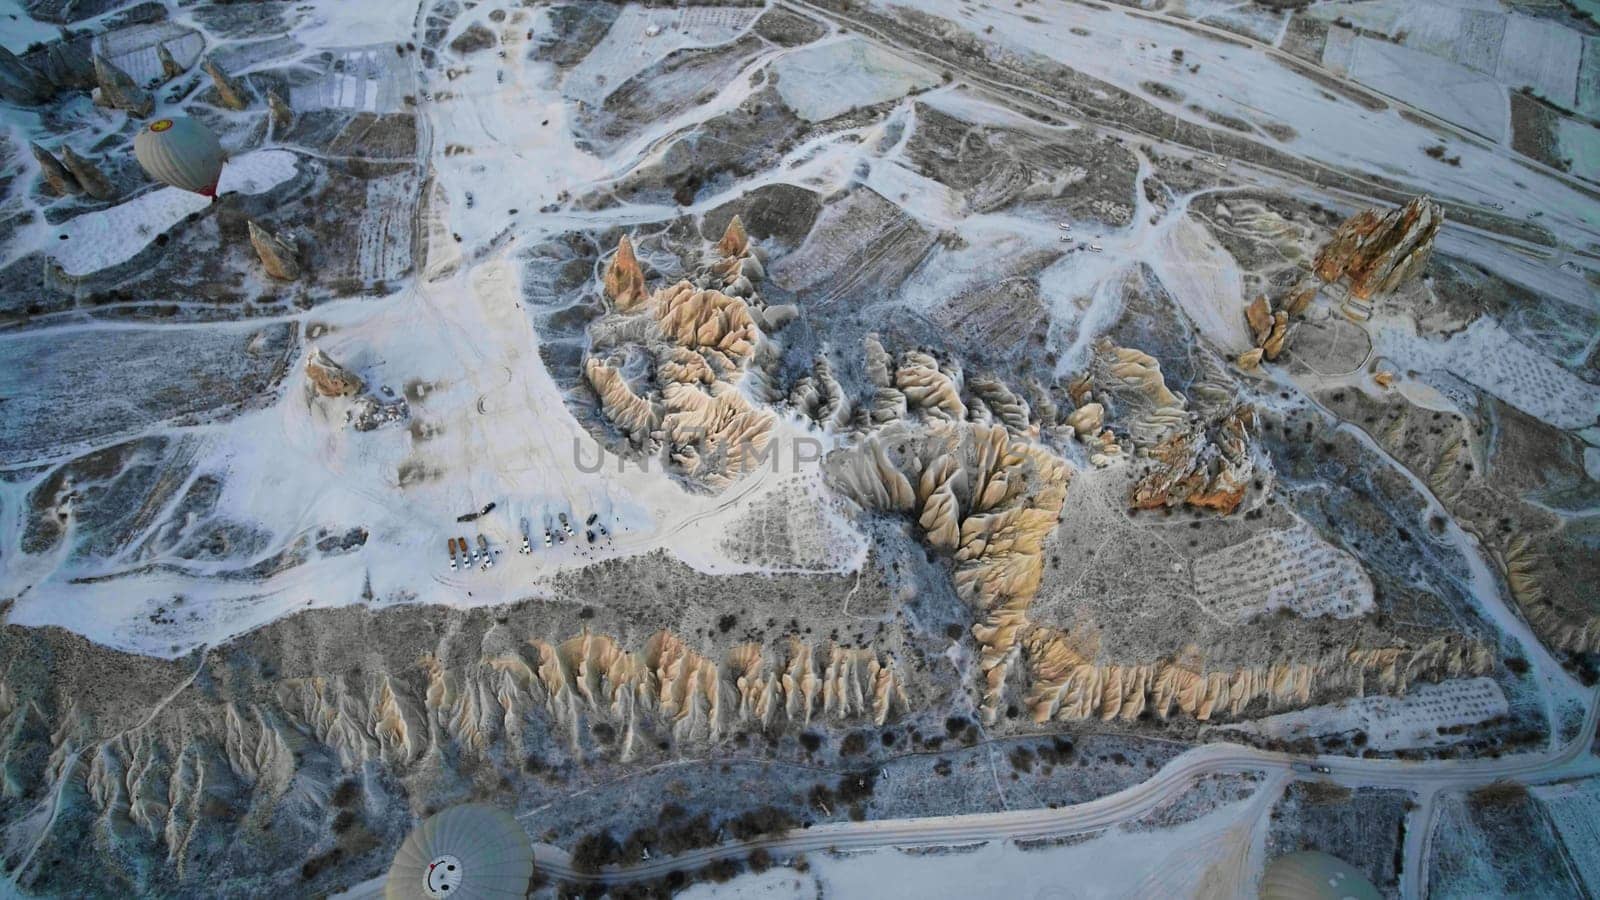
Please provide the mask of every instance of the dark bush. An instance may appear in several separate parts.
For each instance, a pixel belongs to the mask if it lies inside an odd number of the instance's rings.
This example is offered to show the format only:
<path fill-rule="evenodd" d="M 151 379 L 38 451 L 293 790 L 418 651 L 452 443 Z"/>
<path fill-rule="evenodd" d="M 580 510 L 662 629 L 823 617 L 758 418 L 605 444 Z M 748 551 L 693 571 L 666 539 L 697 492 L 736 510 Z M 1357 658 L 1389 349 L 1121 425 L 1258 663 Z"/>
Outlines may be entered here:
<path fill-rule="evenodd" d="M 608 830 L 600 830 L 584 836 L 575 845 L 572 854 L 572 866 L 578 871 L 588 873 L 597 873 L 603 866 L 619 862 L 622 848 Z"/>
<path fill-rule="evenodd" d="M 837 793 L 841 801 L 848 803 L 852 803 L 869 799 L 873 796 L 877 774 L 876 770 L 868 769 L 845 775 L 840 778 L 837 787 Z"/>
<path fill-rule="evenodd" d="M 734 838 L 747 841 L 759 836 L 781 834 L 793 828 L 798 822 L 786 811 L 770 805 L 766 805 L 746 812 L 726 823 L 727 830 Z"/>

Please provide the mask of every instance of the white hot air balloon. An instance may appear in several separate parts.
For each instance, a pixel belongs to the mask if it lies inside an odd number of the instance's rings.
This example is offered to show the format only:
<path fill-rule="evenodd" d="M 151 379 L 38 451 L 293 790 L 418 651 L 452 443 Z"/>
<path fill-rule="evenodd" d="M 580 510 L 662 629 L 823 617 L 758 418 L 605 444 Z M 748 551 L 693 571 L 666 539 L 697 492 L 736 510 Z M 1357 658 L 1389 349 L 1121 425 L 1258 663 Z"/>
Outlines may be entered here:
<path fill-rule="evenodd" d="M 205 196 L 214 197 L 226 154 L 212 131 L 196 119 L 184 117 L 158 119 L 139 132 L 134 141 L 135 156 L 146 173 L 156 181 Z"/>
<path fill-rule="evenodd" d="M 533 850 L 523 829 L 511 815 L 495 807 L 481 804 L 468 804 L 448 808 L 423 821 L 403 842 L 393 861 L 385 882 L 385 900 L 498 900 L 502 898 L 525 898 L 534 869 Z"/>

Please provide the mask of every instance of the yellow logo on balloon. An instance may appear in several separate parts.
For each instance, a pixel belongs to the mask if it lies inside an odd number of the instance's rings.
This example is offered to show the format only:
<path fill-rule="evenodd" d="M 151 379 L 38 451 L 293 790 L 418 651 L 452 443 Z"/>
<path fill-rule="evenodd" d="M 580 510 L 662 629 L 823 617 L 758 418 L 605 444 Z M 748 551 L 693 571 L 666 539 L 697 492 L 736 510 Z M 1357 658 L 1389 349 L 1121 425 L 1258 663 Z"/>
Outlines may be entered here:
<path fill-rule="evenodd" d="M 172 127 L 173 121 L 169 119 L 163 119 L 152 123 L 149 127 L 150 131 L 155 132 L 164 132 Z"/>

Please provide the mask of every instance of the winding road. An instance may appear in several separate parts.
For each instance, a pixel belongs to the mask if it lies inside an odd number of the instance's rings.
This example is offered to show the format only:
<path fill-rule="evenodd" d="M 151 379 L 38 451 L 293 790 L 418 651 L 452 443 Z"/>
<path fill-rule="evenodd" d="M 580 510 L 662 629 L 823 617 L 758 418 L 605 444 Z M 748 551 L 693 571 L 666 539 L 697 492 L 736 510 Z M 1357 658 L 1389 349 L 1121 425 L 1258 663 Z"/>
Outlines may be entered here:
<path fill-rule="evenodd" d="M 1209 775 L 1256 772 L 1270 777 L 1260 790 L 1272 790 L 1294 778 L 1296 763 L 1326 767 L 1326 774 L 1303 776 L 1326 779 L 1345 786 L 1403 789 L 1418 793 L 1420 801 L 1408 828 L 1402 876 L 1402 897 L 1422 896 L 1425 890 L 1426 852 L 1431 842 L 1433 799 L 1440 791 L 1463 791 L 1503 781 L 1533 784 L 1600 775 L 1600 760 L 1588 753 L 1600 717 L 1599 689 L 1591 696 L 1587 715 L 1576 737 L 1557 749 L 1500 758 L 1422 762 L 1325 756 L 1312 759 L 1225 743 L 1203 744 L 1173 759 L 1153 777 L 1133 787 L 1082 804 L 1054 809 L 1031 809 L 953 816 L 832 823 L 746 841 L 731 841 L 669 857 L 661 856 L 623 868 L 609 865 L 598 872 L 578 871 L 566 850 L 543 843 L 535 844 L 536 866 L 553 878 L 580 883 L 617 883 L 660 878 L 674 871 L 689 871 L 720 860 L 741 859 L 759 847 L 779 856 L 834 849 L 856 851 L 879 848 L 966 844 L 984 841 L 1040 839 L 1097 830 L 1134 820 L 1187 790 L 1196 780 Z"/>

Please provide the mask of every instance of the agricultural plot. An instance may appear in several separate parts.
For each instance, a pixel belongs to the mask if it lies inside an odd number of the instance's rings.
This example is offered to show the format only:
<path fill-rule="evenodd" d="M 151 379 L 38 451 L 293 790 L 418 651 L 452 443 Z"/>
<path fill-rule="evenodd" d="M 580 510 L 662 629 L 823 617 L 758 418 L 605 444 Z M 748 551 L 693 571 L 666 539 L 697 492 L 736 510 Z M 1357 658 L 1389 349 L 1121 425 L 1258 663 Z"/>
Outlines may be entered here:
<path fill-rule="evenodd" d="M 368 283 L 398 278 L 411 268 L 412 205 L 416 192 L 416 178 L 411 172 L 367 181 L 367 196 L 354 231 L 354 254 L 336 254 L 337 259 L 345 260 L 349 275 Z"/>
<path fill-rule="evenodd" d="M 825 307 L 877 285 L 897 285 L 917 266 L 933 243 L 933 235 L 896 206 L 871 190 L 857 190 L 826 209 L 800 249 L 772 266 L 772 277 L 784 288 L 798 292 L 811 292 L 809 304 L 816 307 Z"/>
<path fill-rule="evenodd" d="M 1398 790 L 1362 788 L 1352 791 L 1328 784 L 1299 781 L 1290 785 L 1273 809 L 1265 848 L 1269 858 L 1289 852 L 1314 849 L 1332 854 L 1356 867 L 1386 896 L 1398 896 L 1399 865 L 1408 792 Z"/>
<path fill-rule="evenodd" d="M 404 97 L 414 92 L 413 76 L 403 57 L 395 53 L 392 44 L 342 48 L 326 51 L 317 58 L 322 64 L 321 76 L 291 88 L 289 102 L 297 110 L 326 109 L 345 109 L 376 113 L 400 112 L 405 109 Z"/>
<path fill-rule="evenodd" d="M 1494 73 L 1498 67 L 1507 19 L 1505 15 L 1487 10 L 1450 7 L 1437 4 L 1417 4 L 1418 9 L 1406 11 L 1396 29 L 1403 29 L 1405 45 L 1485 73 Z"/>
<path fill-rule="evenodd" d="M 1319 538 L 1310 527 L 1302 523 L 1287 529 L 1262 533 L 1235 545 L 1204 555 L 1194 562 L 1197 599 L 1208 612 L 1231 623 L 1244 623 L 1257 616 L 1286 608 L 1303 617 L 1327 615 L 1342 619 L 1368 612 L 1373 604 L 1373 584 L 1355 558 Z"/>
<path fill-rule="evenodd" d="M 1503 138 L 1504 128 L 1484 128 L 1499 118 L 1502 104 L 1487 105 L 1491 84 L 1503 89 L 1530 87 L 1539 95 L 1570 109 L 1576 104 L 1594 105 L 1595 90 L 1582 90 L 1579 79 L 1593 80 L 1595 76 L 1582 73 L 1583 62 L 1595 52 L 1588 46 L 1596 41 L 1553 21 L 1491 9 L 1474 9 L 1438 3 L 1334 3 L 1307 11 L 1325 21 L 1346 23 L 1352 27 L 1331 26 L 1322 60 L 1326 66 L 1497 140 Z M 1387 35 L 1387 40 L 1358 35 L 1356 29 Z M 1483 76 L 1477 79 L 1459 69 Z"/>
<path fill-rule="evenodd" d="M 205 46 L 205 39 L 199 32 L 173 22 L 158 22 L 132 26 L 97 36 L 93 43 L 94 52 L 104 55 L 141 85 L 161 80 L 163 73 L 157 48 L 163 44 L 178 63 L 188 69 L 198 62 Z"/>
<path fill-rule="evenodd" d="M 1194 18 L 1204 23 L 1246 35 L 1266 43 L 1276 43 L 1288 16 L 1283 12 L 1253 5 L 1244 5 L 1225 0 L 1184 0 L 1175 11 Z"/>
<path fill-rule="evenodd" d="M 610 93 L 634 76 L 677 50 L 718 45 L 732 40 L 747 29 L 761 12 L 761 8 L 717 7 L 700 6 L 671 9 L 656 9 L 630 4 L 623 9 L 605 36 L 563 82 L 563 92 L 566 97 L 594 106 L 600 105 Z"/>
<path fill-rule="evenodd" d="M 1563 856 L 1560 840 L 1548 819 L 1527 795 L 1519 797 L 1509 793 L 1505 796 L 1448 795 L 1439 797 L 1428 883 L 1430 896 L 1449 898 L 1513 897 L 1569 897 L 1582 895 Z"/>
<path fill-rule="evenodd" d="M 890 53 L 862 39 L 849 39 L 811 46 L 782 57 L 774 66 L 780 77 L 778 89 L 783 101 L 803 119 L 812 122 L 824 121 L 858 107 L 874 105 L 939 83 L 938 76 L 923 67 Z"/>
<path fill-rule="evenodd" d="M 82 276 L 132 260 L 160 235 L 173 227 L 187 216 L 205 211 L 210 202 L 207 198 L 176 188 L 166 187 L 141 194 L 133 200 L 77 216 L 56 228 L 57 241 L 49 255 L 67 276 Z M 293 177 L 296 171 L 296 156 L 283 150 L 263 150 L 243 154 L 230 160 L 224 168 L 218 186 L 219 193 L 260 194 Z"/>
<path fill-rule="evenodd" d="M 1257 40 L 1267 43 L 1275 43 L 1284 26 L 1287 17 L 1284 13 L 1252 7 L 1219 12 L 1202 18 L 1202 22 L 1252 37 Z"/>
<path fill-rule="evenodd" d="M 1285 740 L 1363 732 L 1368 736 L 1366 746 L 1379 751 L 1444 746 L 1459 741 L 1464 735 L 1450 733 L 1508 714 L 1509 704 L 1501 688 L 1490 678 L 1484 677 L 1417 685 L 1402 697 L 1374 695 L 1338 704 L 1278 714 L 1254 722 L 1227 726 L 1231 730 Z"/>
<path fill-rule="evenodd" d="M 1333 52 L 1336 43 L 1349 46 L 1349 58 L 1345 67 L 1350 77 L 1495 141 L 1503 141 L 1508 132 L 1508 103 L 1504 86 L 1492 77 L 1423 51 L 1363 36 L 1351 36 L 1339 29 L 1343 36 L 1336 40 L 1334 32 L 1329 35 L 1329 52 Z"/>
<path fill-rule="evenodd" d="M 1540 95 L 1568 109 L 1574 107 L 1579 63 L 1583 52 L 1583 36 L 1557 23 L 1520 16 L 1510 16 L 1507 20 L 1496 76 L 1500 82 L 1510 87 L 1530 86 Z"/>
<path fill-rule="evenodd" d="M 1563 117 L 1557 119 L 1558 154 L 1565 160 L 1570 160 L 1570 171 L 1578 176 L 1592 180 L 1600 180 L 1600 130 L 1588 124 Z"/>
<path fill-rule="evenodd" d="M 9 362 L 0 368 L 0 395 L 8 399 L 0 435 L 0 463 L 12 464 L 60 452 L 84 443 L 102 441 L 177 418 L 216 415 L 260 397 L 280 380 L 297 345 L 295 324 L 276 324 L 257 329 L 242 327 L 84 328 L 69 332 L 27 332 L 0 342 L 0 356 Z"/>
<path fill-rule="evenodd" d="M 1590 35 L 1583 38 L 1583 47 L 1577 80 L 1575 108 L 1580 115 L 1593 119 L 1600 119 L 1600 37 Z"/>
<path fill-rule="evenodd" d="M 813 473 L 787 478 L 782 486 L 763 499 L 731 527 L 722 542 L 725 553 L 730 557 L 767 571 L 804 571 L 813 572 L 846 570 L 857 562 L 864 547 L 864 538 L 853 529 L 837 508 L 838 501 L 825 491 Z"/>
<path fill-rule="evenodd" d="M 1600 893 L 1600 778 L 1535 787 L 1531 792 L 1543 805 L 1558 834 L 1577 873 L 1591 896 Z"/>
<path fill-rule="evenodd" d="M 1407 367 L 1417 371 L 1443 369 L 1486 391 L 1513 406 L 1561 429 L 1579 428 L 1592 424 L 1600 407 L 1600 388 L 1583 380 L 1523 344 L 1486 316 L 1442 343 L 1386 331 L 1381 338 L 1381 355 L 1407 361 Z"/>

